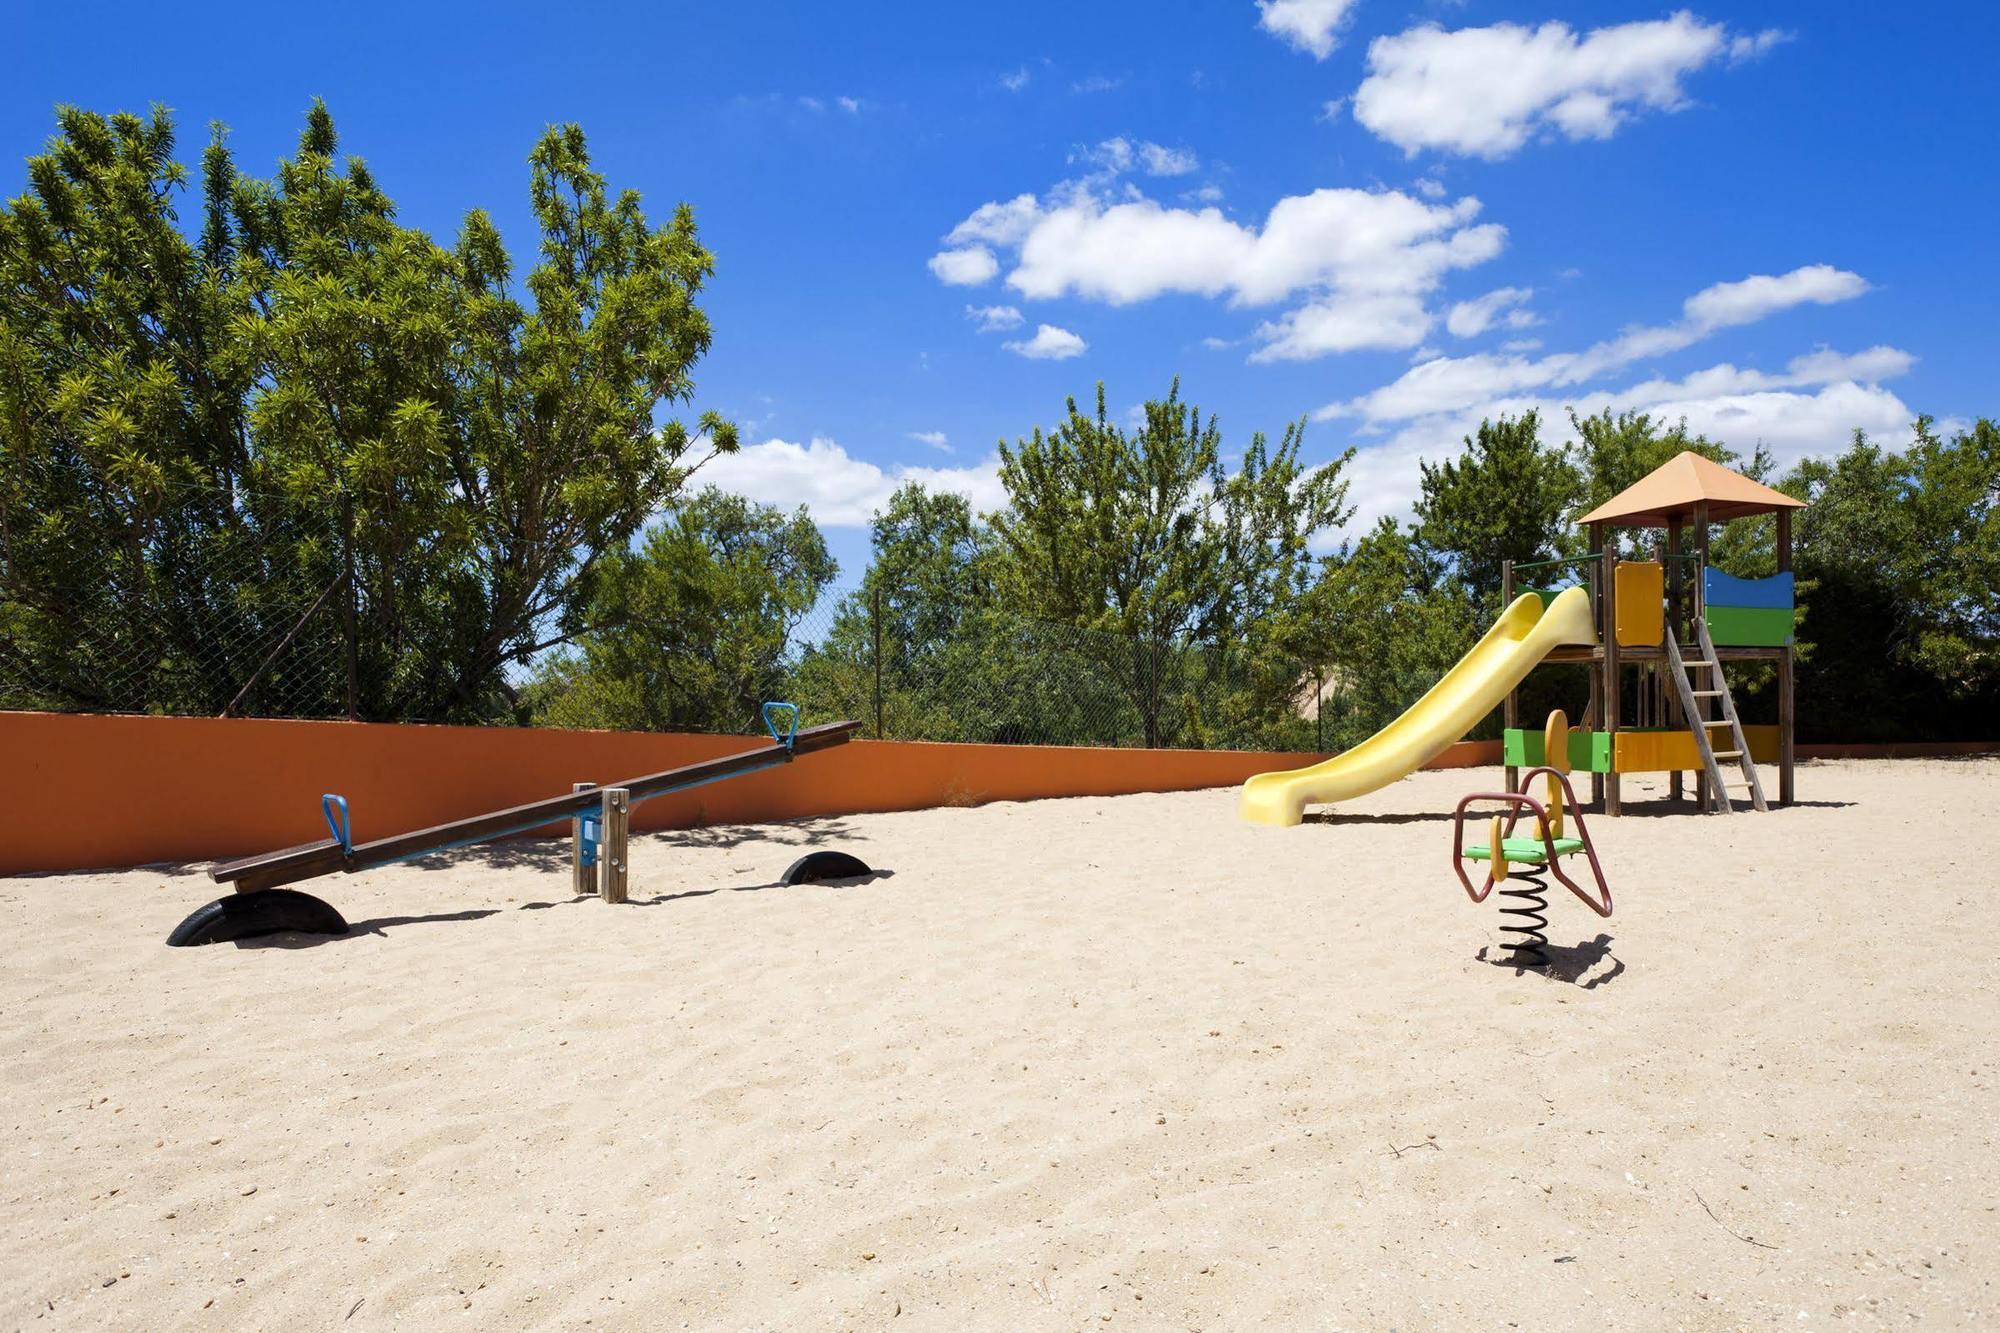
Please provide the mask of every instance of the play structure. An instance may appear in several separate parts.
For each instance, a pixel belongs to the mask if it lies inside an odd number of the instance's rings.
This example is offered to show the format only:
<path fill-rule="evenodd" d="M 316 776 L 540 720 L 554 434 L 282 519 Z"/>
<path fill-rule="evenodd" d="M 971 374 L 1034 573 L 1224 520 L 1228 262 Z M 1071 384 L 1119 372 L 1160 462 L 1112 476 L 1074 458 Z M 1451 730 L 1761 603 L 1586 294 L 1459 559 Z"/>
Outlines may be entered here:
<path fill-rule="evenodd" d="M 1613 912 L 1612 896 L 1569 778 L 1569 726 L 1560 709 L 1550 715 L 1541 738 L 1551 762 L 1531 769 L 1505 792 L 1475 792 L 1462 797 L 1454 811 L 1452 867 L 1472 903 L 1482 903 L 1497 889 L 1504 900 L 1502 929 L 1513 965 L 1531 968 L 1547 967 L 1547 876 L 1551 875 L 1600 917 L 1608 918 Z M 1486 843 L 1466 845 L 1464 836 L 1467 808 L 1484 802 L 1506 805 L 1507 813 L 1491 815 Z M 1579 855 L 1586 859 L 1596 888 L 1593 895 L 1563 870 L 1562 859 Z M 1523 813 L 1534 815 L 1536 837 L 1513 836 Z M 1488 871 L 1476 888 L 1465 868 L 1467 862 L 1485 863 Z M 1538 801 L 1531 793 L 1537 777 L 1545 779 L 1545 795 Z"/>
<path fill-rule="evenodd" d="M 1238 810 L 1248 821 L 1284 827 L 1301 823 L 1306 806 L 1350 800 L 1412 773 L 1463 736 L 1496 706 L 1503 708 L 1506 787 L 1515 790 L 1521 769 L 1547 766 L 1543 737 L 1518 724 L 1519 685 L 1541 664 L 1579 664 L 1588 668 L 1589 698 L 1579 730 L 1566 731 L 1566 766 L 1591 773 L 1591 798 L 1608 816 L 1622 813 L 1621 774 L 1670 772 L 1672 799 L 1681 797 L 1683 774 L 1694 774 L 1696 800 L 1704 811 L 1732 811 L 1723 764 L 1739 774 L 1753 809 L 1768 808 L 1757 763 L 1777 763 L 1779 803 L 1793 800 L 1793 692 L 1791 514 L 1800 502 L 1690 451 L 1683 452 L 1583 517 L 1590 552 L 1582 556 L 1503 566 L 1504 613 L 1478 644 L 1403 714 L 1355 748 L 1307 768 L 1256 775 L 1242 787 Z M 1764 579 L 1735 578 L 1708 566 L 1711 524 L 1765 514 L 1775 515 L 1777 573 Z M 1777 725 L 1744 727 L 1724 676 L 1724 663 L 1769 662 L 1776 667 Z M 1653 560 L 1623 560 L 1616 550 L 1618 531 L 1659 528 L 1665 533 Z M 1531 570 L 1537 583 L 1574 578 L 1562 588 L 1531 587 L 1523 577 Z"/>
<path fill-rule="evenodd" d="M 647 799 L 788 764 L 800 756 L 845 744 L 860 727 L 859 721 L 842 721 L 799 729 L 797 705 L 766 702 L 761 712 L 772 739 L 768 745 L 607 785 L 578 782 L 570 793 L 358 844 L 353 842 L 347 801 L 335 793 L 322 797 L 321 810 L 331 834 L 327 839 L 219 864 L 210 871 L 214 882 L 234 884 L 234 895 L 204 905 L 185 919 L 168 938 L 174 947 L 213 943 L 284 931 L 343 935 L 348 925 L 330 903 L 283 886 L 336 873 L 355 873 L 570 821 L 575 892 L 615 903 L 628 900 L 627 840 L 631 807 Z M 857 877 L 873 873 L 860 859 L 839 851 L 821 849 L 796 860 L 780 879 L 785 885 Z"/>

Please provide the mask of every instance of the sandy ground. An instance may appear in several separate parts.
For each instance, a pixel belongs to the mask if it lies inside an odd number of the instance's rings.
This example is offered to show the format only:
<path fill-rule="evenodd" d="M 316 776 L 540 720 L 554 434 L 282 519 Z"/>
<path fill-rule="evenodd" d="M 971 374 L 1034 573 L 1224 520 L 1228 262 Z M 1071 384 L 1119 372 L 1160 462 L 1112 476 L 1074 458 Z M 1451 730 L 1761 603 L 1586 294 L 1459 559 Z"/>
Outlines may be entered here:
<path fill-rule="evenodd" d="M 639 838 L 629 907 L 571 900 L 561 844 L 518 844 L 322 883 L 357 928 L 348 938 L 169 951 L 163 936 L 211 892 L 198 867 L 1 880 L 0 1328 L 263 1329 L 480 1328 L 1714 1328 L 1981 1324 L 2000 1318 L 2000 963 L 2000 761 L 1806 765 L 1798 809 L 1723 819 L 1660 813 L 1594 824 L 1619 907 L 1604 923 L 1567 898 L 1552 905 L 1559 978 L 1484 963 L 1499 918 L 1468 903 L 1447 872 L 1450 800 L 1492 774 L 1425 773 L 1298 830 L 1240 826 L 1230 791 L 989 806 Z M 802 844 L 846 847 L 894 873 L 848 887 L 770 887 Z"/>

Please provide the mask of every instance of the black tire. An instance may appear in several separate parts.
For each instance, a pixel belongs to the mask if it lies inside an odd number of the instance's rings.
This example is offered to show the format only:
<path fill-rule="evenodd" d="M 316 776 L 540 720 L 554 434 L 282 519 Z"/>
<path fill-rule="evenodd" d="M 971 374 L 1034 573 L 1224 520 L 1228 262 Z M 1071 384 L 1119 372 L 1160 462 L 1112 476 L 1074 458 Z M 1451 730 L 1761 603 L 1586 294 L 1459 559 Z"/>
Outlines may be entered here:
<path fill-rule="evenodd" d="M 871 876 L 874 872 L 865 862 L 847 853 L 831 850 L 823 850 L 810 853 L 796 861 L 784 872 L 780 882 L 786 886 L 861 878 Z"/>
<path fill-rule="evenodd" d="M 202 906 L 182 921 L 170 935 L 167 942 L 170 947 L 186 947 L 224 942 L 289 931 L 339 936 L 347 933 L 349 926 L 333 906 L 309 894 L 287 889 L 269 889 L 234 894 Z"/>

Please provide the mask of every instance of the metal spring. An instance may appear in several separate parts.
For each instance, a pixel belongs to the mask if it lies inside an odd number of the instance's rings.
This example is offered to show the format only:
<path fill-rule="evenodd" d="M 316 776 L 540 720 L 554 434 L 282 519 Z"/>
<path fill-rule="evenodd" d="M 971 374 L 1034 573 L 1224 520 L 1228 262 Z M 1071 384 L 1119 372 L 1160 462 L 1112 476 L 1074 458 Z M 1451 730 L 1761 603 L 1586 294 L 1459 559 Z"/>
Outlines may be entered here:
<path fill-rule="evenodd" d="M 1546 867 L 1538 866 L 1509 866 L 1509 878 L 1496 890 L 1500 896 L 1515 901 L 1516 905 L 1502 904 L 1500 910 L 1503 916 L 1514 920 L 1502 922 L 1502 934 L 1514 937 L 1503 940 L 1503 945 L 1512 951 L 1511 964 L 1517 967 L 1546 968 L 1550 961 L 1544 949 L 1548 942 L 1544 932 L 1548 924 Z"/>

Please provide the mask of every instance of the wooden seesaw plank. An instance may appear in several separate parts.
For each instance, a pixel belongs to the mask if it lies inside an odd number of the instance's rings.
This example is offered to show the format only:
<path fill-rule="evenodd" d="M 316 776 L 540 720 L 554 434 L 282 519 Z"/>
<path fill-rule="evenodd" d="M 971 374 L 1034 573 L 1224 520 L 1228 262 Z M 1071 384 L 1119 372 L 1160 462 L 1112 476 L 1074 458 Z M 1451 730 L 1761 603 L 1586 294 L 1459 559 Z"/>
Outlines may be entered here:
<path fill-rule="evenodd" d="M 344 853 L 338 841 L 327 839 L 218 864 L 209 872 L 215 882 L 234 882 L 238 893 L 267 889 L 339 872 L 355 872 L 558 822 L 599 805 L 602 790 L 585 789 L 359 844 Z M 861 726 L 859 721 L 842 721 L 799 729 L 789 747 L 777 743 L 603 786 L 627 789 L 633 804 L 653 796 L 790 762 L 794 757 L 846 743 Z"/>

